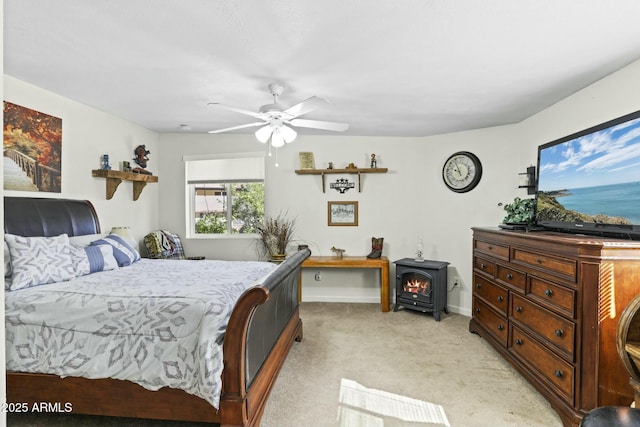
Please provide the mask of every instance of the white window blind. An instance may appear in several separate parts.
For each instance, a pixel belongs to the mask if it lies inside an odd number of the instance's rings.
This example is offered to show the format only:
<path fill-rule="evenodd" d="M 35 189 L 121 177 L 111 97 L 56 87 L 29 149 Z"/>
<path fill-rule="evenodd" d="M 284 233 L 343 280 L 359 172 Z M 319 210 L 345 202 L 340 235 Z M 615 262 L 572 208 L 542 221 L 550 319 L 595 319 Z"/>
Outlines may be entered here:
<path fill-rule="evenodd" d="M 202 158 L 198 156 L 184 156 L 187 184 L 193 184 L 207 182 L 234 182 L 241 181 L 248 182 L 264 180 L 264 155 L 260 155 L 256 156 L 256 152 L 251 155 L 244 157 L 234 157 L 241 155 L 235 154 L 230 157 Z"/>

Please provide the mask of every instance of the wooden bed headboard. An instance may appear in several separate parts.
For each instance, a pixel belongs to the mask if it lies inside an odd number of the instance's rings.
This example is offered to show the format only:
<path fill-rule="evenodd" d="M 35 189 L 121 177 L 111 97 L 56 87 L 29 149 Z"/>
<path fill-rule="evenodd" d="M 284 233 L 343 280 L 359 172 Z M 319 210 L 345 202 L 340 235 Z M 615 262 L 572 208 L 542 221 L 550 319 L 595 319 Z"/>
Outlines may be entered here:
<path fill-rule="evenodd" d="M 65 233 L 70 236 L 74 236 L 101 233 L 97 214 L 91 202 L 84 200 L 79 200 L 48 198 L 4 197 L 4 232 L 27 237 L 41 236 L 50 237 Z"/>

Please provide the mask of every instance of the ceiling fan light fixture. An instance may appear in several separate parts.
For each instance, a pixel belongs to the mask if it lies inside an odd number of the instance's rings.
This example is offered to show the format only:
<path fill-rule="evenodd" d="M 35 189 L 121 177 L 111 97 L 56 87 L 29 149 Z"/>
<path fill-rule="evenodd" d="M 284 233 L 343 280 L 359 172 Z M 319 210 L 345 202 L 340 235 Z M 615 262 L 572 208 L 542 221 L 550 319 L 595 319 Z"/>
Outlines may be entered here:
<path fill-rule="evenodd" d="M 296 138 L 297 136 L 297 132 L 293 129 L 290 127 L 283 125 L 279 128 L 285 142 L 285 143 L 289 143 L 293 142 Z"/>
<path fill-rule="evenodd" d="M 273 130 L 271 126 L 269 125 L 265 125 L 267 126 L 262 127 L 255 132 L 255 135 L 258 140 L 262 143 L 267 143 L 271 135 Z"/>
<path fill-rule="evenodd" d="M 271 144 L 273 147 L 278 148 L 284 146 L 285 142 L 284 138 L 281 131 L 280 132 L 280 128 L 276 128 L 273 132 L 271 136 Z"/>

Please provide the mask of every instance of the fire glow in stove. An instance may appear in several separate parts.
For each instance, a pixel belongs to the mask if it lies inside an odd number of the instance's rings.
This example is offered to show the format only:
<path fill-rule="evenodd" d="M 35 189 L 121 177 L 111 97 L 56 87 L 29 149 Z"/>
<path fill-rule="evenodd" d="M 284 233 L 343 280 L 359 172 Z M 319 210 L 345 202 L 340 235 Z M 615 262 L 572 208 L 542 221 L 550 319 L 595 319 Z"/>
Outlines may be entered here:
<path fill-rule="evenodd" d="M 440 311 L 448 313 L 447 304 L 447 270 L 448 262 L 423 260 L 419 262 L 409 258 L 405 258 L 394 262 L 396 266 L 396 300 L 394 311 L 398 311 L 399 307 L 426 312 L 432 312 L 436 321 L 440 321 Z"/>

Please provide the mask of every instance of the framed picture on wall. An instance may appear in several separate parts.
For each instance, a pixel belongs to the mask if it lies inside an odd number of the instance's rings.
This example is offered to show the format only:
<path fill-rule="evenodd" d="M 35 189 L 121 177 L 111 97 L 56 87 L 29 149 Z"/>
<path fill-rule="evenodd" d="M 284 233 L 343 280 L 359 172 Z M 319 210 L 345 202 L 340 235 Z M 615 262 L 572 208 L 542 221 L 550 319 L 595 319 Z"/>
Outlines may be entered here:
<path fill-rule="evenodd" d="M 328 201 L 328 226 L 358 226 L 358 201 Z"/>

